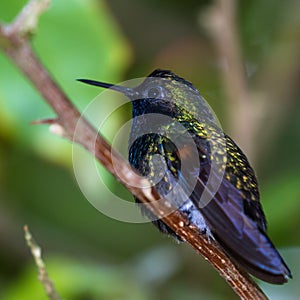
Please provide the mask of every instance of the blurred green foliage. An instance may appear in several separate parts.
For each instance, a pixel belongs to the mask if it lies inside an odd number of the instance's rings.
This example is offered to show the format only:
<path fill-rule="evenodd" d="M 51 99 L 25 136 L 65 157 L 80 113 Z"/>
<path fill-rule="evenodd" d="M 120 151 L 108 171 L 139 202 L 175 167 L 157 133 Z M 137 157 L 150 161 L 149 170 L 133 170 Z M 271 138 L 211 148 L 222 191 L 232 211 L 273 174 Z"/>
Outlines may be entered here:
<path fill-rule="evenodd" d="M 87 263 L 69 259 L 65 257 L 53 257 L 47 263 L 47 270 L 49 274 L 55 274 L 55 285 L 60 294 L 63 299 L 130 299 L 137 300 L 150 299 L 150 292 L 138 285 L 131 271 L 121 267 L 109 266 Z M 42 286 L 36 277 L 36 269 L 32 266 L 25 269 L 23 275 L 14 283 L 10 287 L 4 295 L 6 299 L 16 300 L 23 299 L 48 299 Z"/>
<path fill-rule="evenodd" d="M 0 299 L 45 299 L 43 290 L 36 278 L 36 271 L 23 238 L 22 227 L 26 222 L 42 247 L 50 275 L 64 299 L 235 299 L 232 291 L 209 265 L 185 245 L 177 245 L 170 239 L 161 235 L 149 224 L 130 224 L 113 220 L 101 214 L 88 203 L 78 188 L 72 170 L 71 144 L 49 132 L 47 126 L 32 126 L 28 124 L 33 120 L 54 117 L 53 113 L 22 74 L 0 52 L 0 278 Z M 99 91 L 75 82 L 75 78 L 93 78 L 109 82 L 116 82 L 146 75 L 156 67 L 171 69 L 196 85 L 214 109 L 226 129 L 227 106 L 219 77 L 220 67 L 213 45 L 200 19 L 212 1 L 160 1 L 140 0 L 120 1 L 75 0 L 67 1 L 53 0 L 50 8 L 41 17 L 33 44 L 39 57 L 79 109 L 83 110 Z M 300 278 L 299 256 L 300 196 L 300 126 L 299 119 L 300 105 L 298 88 L 285 100 L 278 104 L 285 108 L 284 113 L 278 120 L 278 130 L 258 159 L 257 169 L 261 184 L 262 202 L 269 222 L 269 232 L 276 245 L 287 248 L 284 255 L 294 274 L 294 280 L 282 289 L 264 284 L 273 300 L 279 295 L 284 299 L 295 299 L 299 292 L 295 285 Z M 296 36 L 290 36 L 288 40 L 278 40 L 278 34 L 288 20 L 295 1 L 238 1 L 239 30 L 250 83 L 255 82 L 269 55 L 279 43 L 293 43 Z M 4 22 L 10 22 L 26 1 L 0 1 L 0 19 Z M 124 109 L 117 112 L 103 131 L 108 138 L 130 114 L 129 110 Z M 105 177 L 111 189 L 120 194 L 125 192 L 106 172 Z M 110 100 L 103 104 L 107 110 L 115 104 Z M 256 143 L 263 144 L 258 135 Z M 281 63 L 286 62 L 284 52 Z"/>

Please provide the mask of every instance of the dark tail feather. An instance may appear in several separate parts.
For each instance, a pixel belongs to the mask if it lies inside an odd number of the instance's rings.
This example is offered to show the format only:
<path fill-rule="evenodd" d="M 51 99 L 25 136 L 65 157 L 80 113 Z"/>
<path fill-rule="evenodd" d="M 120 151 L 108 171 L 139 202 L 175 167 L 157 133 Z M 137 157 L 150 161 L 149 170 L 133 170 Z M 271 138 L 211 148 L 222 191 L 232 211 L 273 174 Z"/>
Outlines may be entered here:
<path fill-rule="evenodd" d="M 254 256 L 258 255 L 253 252 L 251 256 L 245 255 L 239 253 L 239 249 L 232 249 L 227 246 L 223 241 L 216 236 L 214 236 L 228 254 L 231 257 L 246 271 L 258 278 L 264 281 L 274 284 L 282 284 L 288 281 L 288 279 L 292 277 L 291 273 L 288 267 L 270 240 L 266 235 L 262 233 L 268 245 L 268 251 L 269 255 L 265 255 L 260 252 L 259 254 L 265 256 L 263 260 L 261 258 L 257 260 Z M 253 257 L 255 259 L 250 259 Z"/>

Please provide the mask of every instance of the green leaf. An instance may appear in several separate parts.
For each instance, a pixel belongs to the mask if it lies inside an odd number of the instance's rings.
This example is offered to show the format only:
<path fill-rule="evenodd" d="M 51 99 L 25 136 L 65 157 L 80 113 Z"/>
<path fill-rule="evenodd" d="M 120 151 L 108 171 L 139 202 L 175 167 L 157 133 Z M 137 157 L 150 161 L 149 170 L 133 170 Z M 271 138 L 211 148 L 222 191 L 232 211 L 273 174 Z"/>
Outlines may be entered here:
<path fill-rule="evenodd" d="M 76 0 L 66 1 L 53 0 L 49 10 L 42 15 L 39 22 L 36 34 L 33 38 L 34 48 L 41 60 L 63 89 L 70 97 L 73 102 L 82 110 L 100 90 L 88 88 L 75 81 L 78 77 L 87 77 L 114 82 L 120 81 L 123 73 L 130 60 L 130 53 L 129 48 L 116 23 L 109 11 L 102 1 L 91 0 L 85 1 Z M 37 119 L 50 118 L 55 116 L 47 104 L 43 102 L 39 94 L 28 82 L 2 53 L 0 53 L 0 123 L 0 133 L 16 140 L 26 147 L 30 147 L 46 158 L 65 164 L 70 165 L 71 161 L 71 145 L 63 140 L 48 132 L 48 126 L 29 126 L 30 122 Z M 8 21 L 13 13 L 16 14 L 20 6 L 4 0 L 0 5 L 0 19 Z"/>

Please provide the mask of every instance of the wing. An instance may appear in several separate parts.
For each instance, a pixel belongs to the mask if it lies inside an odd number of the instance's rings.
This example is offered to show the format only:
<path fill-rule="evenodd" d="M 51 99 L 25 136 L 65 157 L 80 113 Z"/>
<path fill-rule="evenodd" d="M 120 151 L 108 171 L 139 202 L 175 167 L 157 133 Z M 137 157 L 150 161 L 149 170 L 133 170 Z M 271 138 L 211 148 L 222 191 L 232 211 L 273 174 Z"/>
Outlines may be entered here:
<path fill-rule="evenodd" d="M 230 138 L 225 136 L 226 142 L 227 162 L 224 176 L 211 167 L 213 160 L 217 158 L 209 154 L 209 140 L 199 138 L 195 142 L 198 148 L 198 154 L 200 158 L 200 169 L 192 170 L 190 176 L 183 179 L 188 191 L 192 190 L 188 187 L 191 177 L 196 177 L 196 184 L 191 195 L 187 191 L 186 195 L 190 195 L 190 199 L 196 208 L 200 211 L 217 241 L 222 245 L 226 252 L 250 273 L 263 280 L 273 283 L 284 283 L 290 275 L 290 271 L 266 234 L 266 221 L 259 200 L 259 193 L 255 175 L 246 157 L 238 147 Z M 160 194 L 165 195 L 177 180 L 178 176 L 178 171 L 181 167 L 182 160 L 179 159 L 178 150 L 180 150 L 186 161 L 193 161 L 192 153 L 188 146 L 184 149 L 176 149 L 175 145 L 157 135 L 150 134 L 136 140 L 130 150 L 129 161 L 143 175 L 151 174 L 152 155 L 157 154 L 164 156 L 168 171 L 163 175 L 164 179 L 156 185 Z M 170 234 L 176 238 L 181 239 L 165 224 L 159 220 L 152 221 L 162 232 Z M 211 193 L 211 201 L 204 207 L 200 206 L 201 196 L 204 191 Z M 210 175 L 213 181 L 219 181 L 220 185 L 216 192 L 210 190 L 207 181 Z M 143 211 L 146 216 L 151 217 L 148 211 Z M 160 172 L 158 167 L 153 174 Z M 188 145 L 183 139 L 182 145 Z"/>
<path fill-rule="evenodd" d="M 190 198 L 195 205 L 199 208 L 217 241 L 221 244 L 228 254 L 233 258 L 250 273 L 259 278 L 266 281 L 279 284 L 286 282 L 291 273 L 278 252 L 266 234 L 266 224 L 264 215 L 259 200 L 259 194 L 256 179 L 253 171 L 246 157 L 234 142 L 228 137 L 226 137 L 227 149 L 227 163 L 224 177 L 220 179 L 220 175 L 216 172 L 212 174 L 211 162 L 207 163 L 202 163 L 196 186 Z M 215 194 L 205 185 L 209 174 L 215 180 L 220 180 L 220 186 Z M 203 208 L 199 207 L 199 200 L 205 189 L 212 193 L 210 202 Z M 199 148 L 200 155 L 203 149 Z"/>

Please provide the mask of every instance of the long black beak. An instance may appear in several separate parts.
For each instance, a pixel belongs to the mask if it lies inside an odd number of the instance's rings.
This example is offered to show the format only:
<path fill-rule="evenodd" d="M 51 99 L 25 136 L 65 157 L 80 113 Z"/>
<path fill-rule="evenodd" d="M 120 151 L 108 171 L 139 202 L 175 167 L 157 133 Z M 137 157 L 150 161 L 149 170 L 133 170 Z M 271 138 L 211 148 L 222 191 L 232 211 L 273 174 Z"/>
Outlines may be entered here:
<path fill-rule="evenodd" d="M 108 88 L 119 92 L 123 94 L 129 98 L 133 100 L 135 100 L 138 95 L 137 91 L 134 90 L 134 89 L 118 85 L 111 84 L 97 81 L 86 79 L 78 79 L 76 80 L 87 84 L 97 86 L 104 88 Z"/>

